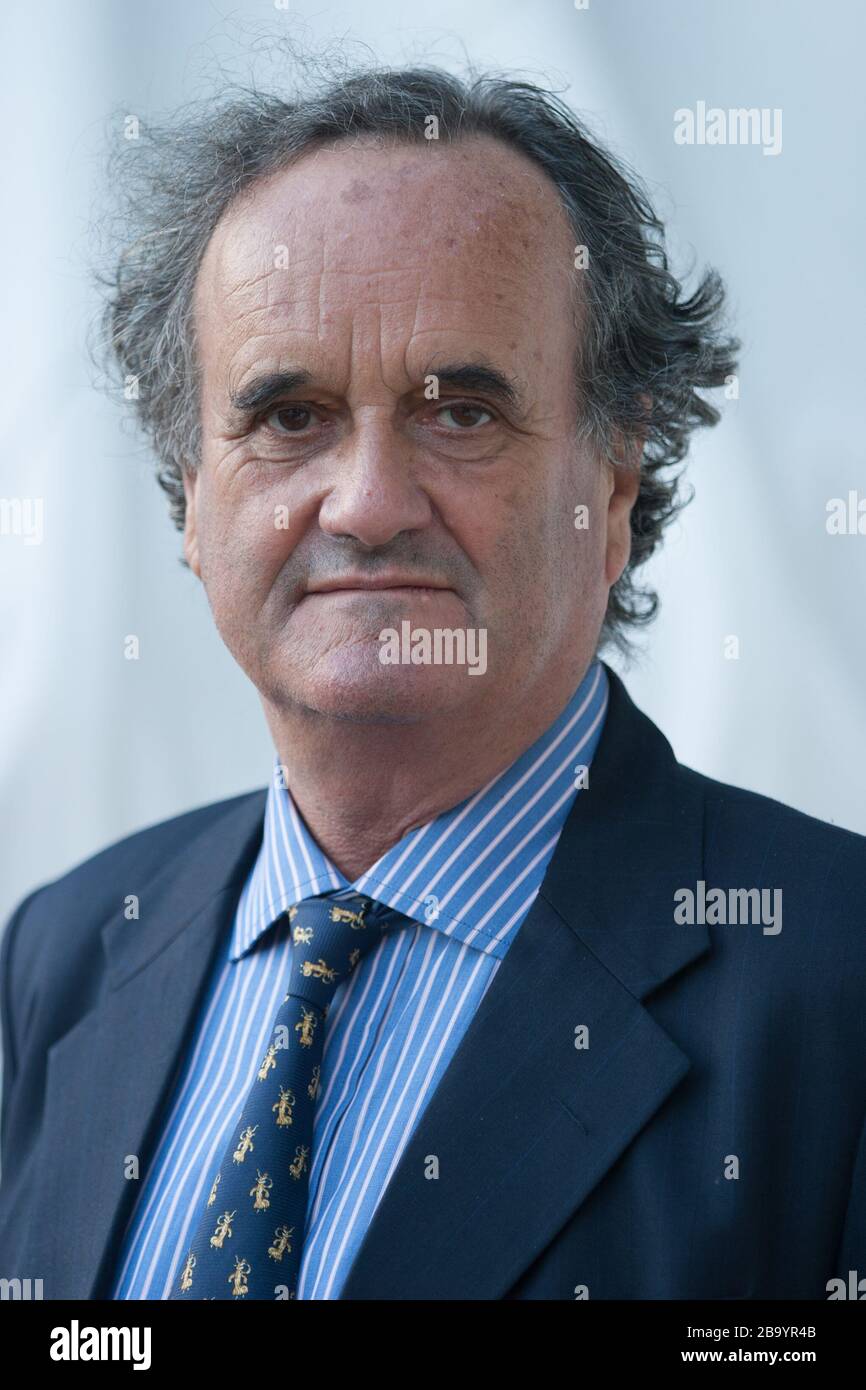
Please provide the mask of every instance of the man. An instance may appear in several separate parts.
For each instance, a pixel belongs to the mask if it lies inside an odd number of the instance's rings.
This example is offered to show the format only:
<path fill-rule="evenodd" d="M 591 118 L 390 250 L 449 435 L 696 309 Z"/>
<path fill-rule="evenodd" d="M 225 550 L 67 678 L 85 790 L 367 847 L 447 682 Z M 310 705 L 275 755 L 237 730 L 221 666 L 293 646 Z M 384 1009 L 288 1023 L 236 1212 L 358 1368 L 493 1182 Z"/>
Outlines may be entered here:
<path fill-rule="evenodd" d="M 0 1274 L 43 1279 L 46 1297 L 157 1299 L 827 1298 L 829 1281 L 866 1268 L 866 951 L 856 901 L 866 864 L 863 839 L 685 769 L 597 652 L 653 610 L 633 579 L 676 506 L 670 468 L 684 456 L 691 428 L 719 418 L 698 390 L 723 384 L 737 345 L 720 333 L 721 285 L 711 273 L 687 301 L 665 262 L 662 229 L 640 190 L 553 96 L 526 85 L 425 71 L 360 73 L 297 101 L 242 99 L 153 143 L 141 223 L 119 266 L 108 315 L 112 346 L 155 445 L 190 569 L 202 581 L 223 641 L 259 691 L 276 752 L 271 786 L 134 834 L 28 897 L 3 939 L 4 1086 Z"/>

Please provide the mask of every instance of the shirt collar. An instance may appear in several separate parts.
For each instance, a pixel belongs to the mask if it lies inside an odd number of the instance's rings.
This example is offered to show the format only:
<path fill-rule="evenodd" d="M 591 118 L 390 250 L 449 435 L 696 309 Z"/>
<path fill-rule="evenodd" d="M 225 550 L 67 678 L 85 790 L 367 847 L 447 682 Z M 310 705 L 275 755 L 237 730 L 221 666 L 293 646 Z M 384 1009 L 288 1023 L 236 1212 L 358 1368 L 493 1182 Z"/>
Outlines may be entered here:
<path fill-rule="evenodd" d="M 232 961 L 247 953 L 267 928 L 293 903 L 327 892 L 358 892 L 387 904 L 423 925 L 443 931 L 473 948 L 502 957 L 539 887 L 571 805 L 585 779 L 580 769 L 588 769 L 601 735 L 608 702 L 608 681 L 604 665 L 596 658 L 556 721 L 507 768 L 467 799 L 406 835 L 351 884 L 319 846 L 296 808 L 277 761 L 268 792 L 261 849 L 238 903 L 230 950 Z"/>

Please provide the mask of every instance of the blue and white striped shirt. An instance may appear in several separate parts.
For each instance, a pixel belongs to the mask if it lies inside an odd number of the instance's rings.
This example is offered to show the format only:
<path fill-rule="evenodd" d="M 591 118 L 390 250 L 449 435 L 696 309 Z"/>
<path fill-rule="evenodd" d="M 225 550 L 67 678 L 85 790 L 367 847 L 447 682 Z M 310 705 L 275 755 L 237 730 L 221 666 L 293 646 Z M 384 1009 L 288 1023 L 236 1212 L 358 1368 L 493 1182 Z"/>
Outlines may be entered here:
<path fill-rule="evenodd" d="M 166 1299 L 179 1275 L 198 1213 L 264 1053 L 289 974 L 291 935 L 285 909 L 306 897 L 361 892 L 403 912 L 407 923 L 386 929 L 382 941 L 335 991 L 328 1016 L 314 1134 L 305 1240 L 296 1296 L 303 1299 L 336 1299 L 401 1154 L 533 901 L 577 791 L 576 769 L 590 764 L 603 727 L 608 695 L 605 668 L 595 660 L 559 718 L 511 766 L 472 796 L 401 839 L 351 885 L 310 835 L 277 771 L 268 793 L 261 850 L 240 897 L 230 937 L 207 990 L 197 1032 L 166 1111 L 163 1131 L 129 1224 L 117 1266 L 114 1299 Z"/>

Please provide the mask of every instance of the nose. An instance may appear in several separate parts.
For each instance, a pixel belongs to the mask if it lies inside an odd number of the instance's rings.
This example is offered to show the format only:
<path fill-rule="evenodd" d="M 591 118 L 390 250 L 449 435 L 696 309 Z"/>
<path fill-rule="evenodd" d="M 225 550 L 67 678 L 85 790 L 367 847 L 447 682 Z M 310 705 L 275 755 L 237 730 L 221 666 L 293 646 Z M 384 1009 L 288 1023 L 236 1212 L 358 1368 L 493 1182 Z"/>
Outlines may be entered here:
<path fill-rule="evenodd" d="M 433 511 L 429 497 L 417 479 L 417 461 L 410 443 L 391 418 L 373 412 L 363 417 L 356 416 L 354 428 L 339 452 L 333 482 L 319 509 L 319 525 L 330 536 L 350 537 L 369 548 L 385 545 L 401 532 L 418 530 L 429 524 Z"/>

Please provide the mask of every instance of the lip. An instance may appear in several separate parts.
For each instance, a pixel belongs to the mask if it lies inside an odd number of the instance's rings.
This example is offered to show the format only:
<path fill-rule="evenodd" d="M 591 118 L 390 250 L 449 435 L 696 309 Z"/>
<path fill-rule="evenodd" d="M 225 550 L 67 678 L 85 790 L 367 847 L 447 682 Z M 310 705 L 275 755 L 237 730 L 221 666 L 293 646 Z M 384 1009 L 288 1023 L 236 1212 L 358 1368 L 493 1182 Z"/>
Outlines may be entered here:
<path fill-rule="evenodd" d="M 349 592 L 369 592 L 373 591 L 429 593 L 434 592 L 454 592 L 449 586 L 443 585 L 434 580 L 409 578 L 397 576 L 383 576 L 376 579 L 356 579 L 348 577 L 323 583 L 307 590 L 305 596 L 313 594 L 333 594 Z"/>

